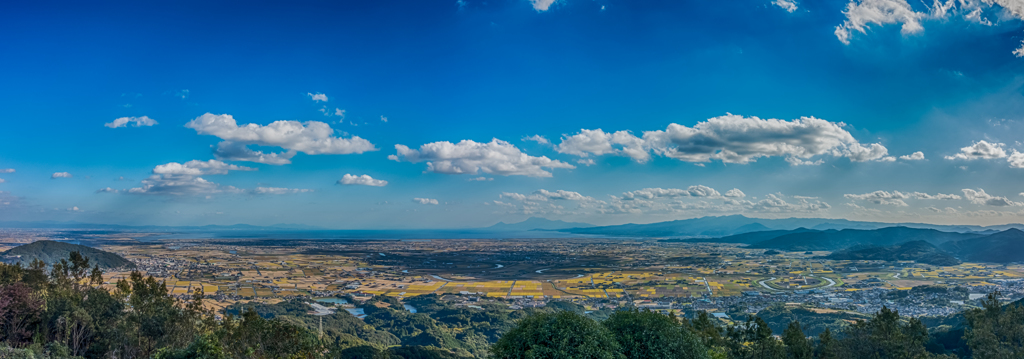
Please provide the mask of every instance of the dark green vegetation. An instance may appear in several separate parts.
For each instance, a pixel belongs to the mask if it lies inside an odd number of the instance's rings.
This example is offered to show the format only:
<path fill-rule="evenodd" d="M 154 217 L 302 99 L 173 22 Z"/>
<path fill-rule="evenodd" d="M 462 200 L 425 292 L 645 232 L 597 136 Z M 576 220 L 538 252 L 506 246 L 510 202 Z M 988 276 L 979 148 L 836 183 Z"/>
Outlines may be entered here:
<path fill-rule="evenodd" d="M 38 259 L 50 266 L 62 259 L 67 258 L 71 252 L 77 252 L 88 258 L 91 263 L 105 269 L 112 268 L 135 268 L 134 264 L 120 256 L 116 254 L 85 246 L 75 244 L 53 241 L 38 241 L 28 244 L 18 246 L 0 254 L 5 262 L 14 262 L 26 265 Z"/>
<path fill-rule="evenodd" d="M 947 242 L 975 238 L 981 236 L 977 234 L 965 233 L 942 232 L 931 229 L 922 229 L 903 227 L 891 227 L 871 230 L 845 229 L 841 230 L 803 231 L 784 234 L 776 237 L 752 244 L 750 248 L 767 248 L 791 251 L 833 251 L 856 246 L 890 246 L 913 241 L 924 241 L 936 245 Z"/>
<path fill-rule="evenodd" d="M 895 261 L 914 261 L 927 264 L 942 266 L 951 266 L 960 264 L 961 262 L 951 255 L 939 249 L 933 245 L 925 241 L 913 241 L 894 246 L 858 246 L 834 252 L 824 258 L 835 260 L 872 260 Z"/>
<path fill-rule="evenodd" d="M 957 254 L 968 261 L 992 262 L 999 263 L 1006 263 L 1020 261 L 1024 261 L 1024 253 L 1021 249 L 1024 244 L 1024 231 L 1016 229 L 1008 229 L 1008 230 L 972 240 L 964 240 L 945 244 L 943 248 Z"/>
<path fill-rule="evenodd" d="M 760 316 L 748 318 L 746 322 L 736 326 L 721 326 L 702 311 L 693 321 L 649 312 L 627 311 L 618 312 L 600 323 L 570 312 L 535 315 L 527 318 L 494 345 L 492 352 L 496 359 L 531 358 L 702 358 L 771 359 L 948 358 L 1024 358 L 1024 306 L 1017 304 L 1002 307 L 992 294 L 982 308 L 968 311 L 957 335 L 950 335 L 948 330 L 932 336 L 920 320 L 902 317 L 887 307 L 867 318 L 835 318 L 840 324 L 827 326 L 816 335 L 809 336 L 810 327 L 797 320 L 789 321 L 781 331 L 781 339 L 773 336 L 773 327 L 779 323 L 770 323 Z M 776 315 L 775 319 L 787 316 L 784 309 L 775 308 Z"/>

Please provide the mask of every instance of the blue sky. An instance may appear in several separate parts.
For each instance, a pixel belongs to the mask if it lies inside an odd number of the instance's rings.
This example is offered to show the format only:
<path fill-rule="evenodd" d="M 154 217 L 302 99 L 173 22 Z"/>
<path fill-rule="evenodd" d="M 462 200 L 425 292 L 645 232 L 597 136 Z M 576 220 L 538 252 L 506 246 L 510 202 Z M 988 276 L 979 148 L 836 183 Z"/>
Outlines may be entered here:
<path fill-rule="evenodd" d="M 106 3 L 8 2 L 0 6 L 0 129 L 0 219 L 173 225 L 301 223 L 336 228 L 438 228 L 477 227 L 535 216 L 600 224 L 638 223 L 737 213 L 755 217 L 819 217 L 939 223 L 990 224 L 1024 221 L 1024 142 L 1024 21 L 1024 0 L 1008 0 L 924 3 L 903 0 L 785 1 L 444 0 L 440 1 L 300 2 L 286 5 L 245 2 Z"/>

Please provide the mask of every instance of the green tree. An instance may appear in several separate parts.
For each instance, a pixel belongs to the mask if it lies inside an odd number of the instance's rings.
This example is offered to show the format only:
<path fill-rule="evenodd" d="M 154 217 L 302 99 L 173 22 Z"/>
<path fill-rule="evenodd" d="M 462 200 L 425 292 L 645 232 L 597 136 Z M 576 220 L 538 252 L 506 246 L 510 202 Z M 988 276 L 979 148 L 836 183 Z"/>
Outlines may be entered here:
<path fill-rule="evenodd" d="M 788 357 L 792 359 L 813 359 L 813 349 L 809 341 L 806 337 L 802 330 L 799 322 L 793 320 L 783 333 L 782 338 L 784 344 L 785 344 Z"/>
<path fill-rule="evenodd" d="M 628 359 L 684 358 L 708 358 L 708 351 L 700 341 L 689 331 L 683 328 L 675 318 L 646 310 L 631 309 L 615 312 L 601 323 L 611 331 L 620 346 L 620 352 Z"/>
<path fill-rule="evenodd" d="M 974 309 L 966 313 L 967 325 L 965 336 L 974 358 L 985 359 L 1019 358 L 1024 357 L 1024 306 L 1018 303 L 1011 304 L 1003 307 L 998 299 L 998 293 L 990 293 L 982 303 L 983 307 L 979 309 Z"/>
<path fill-rule="evenodd" d="M 833 339 L 832 331 L 826 327 L 825 331 L 818 335 L 819 340 L 815 350 L 815 357 L 821 359 L 834 359 L 838 358 L 838 344 L 834 337 Z"/>
<path fill-rule="evenodd" d="M 491 352 L 495 359 L 615 359 L 625 357 L 618 352 L 619 346 L 610 332 L 603 326 L 593 320 L 579 314 L 567 311 L 561 311 L 553 314 L 541 313 L 532 315 L 520 321 L 517 326 L 499 339 L 492 347 Z"/>

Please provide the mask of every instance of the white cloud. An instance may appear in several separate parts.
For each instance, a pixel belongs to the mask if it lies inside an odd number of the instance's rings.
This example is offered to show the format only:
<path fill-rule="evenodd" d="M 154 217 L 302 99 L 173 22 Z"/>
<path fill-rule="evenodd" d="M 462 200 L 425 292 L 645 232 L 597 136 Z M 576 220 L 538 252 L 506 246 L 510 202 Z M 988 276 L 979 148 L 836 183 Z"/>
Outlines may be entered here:
<path fill-rule="evenodd" d="M 984 190 L 979 188 L 978 190 L 966 189 L 962 190 L 967 200 L 974 204 L 1000 207 L 1009 206 L 1022 206 L 1024 203 L 1012 201 L 1005 197 L 988 195 Z"/>
<path fill-rule="evenodd" d="M 384 180 L 374 179 L 369 175 L 365 175 L 357 176 L 349 174 L 345 174 L 336 184 L 349 185 L 362 185 L 367 186 L 382 187 L 387 185 L 388 181 Z"/>
<path fill-rule="evenodd" d="M 732 198 L 742 198 L 746 196 L 745 193 L 740 190 L 736 188 L 735 188 L 728 191 L 724 194 L 725 197 Z"/>
<path fill-rule="evenodd" d="M 265 126 L 252 123 L 238 126 L 235 119 L 230 115 L 216 115 L 207 113 L 185 124 L 185 127 L 196 130 L 200 134 L 209 134 L 225 140 L 246 144 L 254 144 L 266 146 L 275 146 L 312 155 L 321 154 L 343 154 L 360 153 L 377 150 L 373 144 L 368 141 L 357 136 L 349 138 L 333 137 L 334 131 L 327 123 L 316 121 L 309 121 L 302 123 L 295 121 L 277 121 Z"/>
<path fill-rule="evenodd" d="M 0 169 L 0 173 L 14 173 L 16 172 L 15 169 L 11 168 L 7 168 L 5 169 Z"/>
<path fill-rule="evenodd" d="M 543 136 L 539 135 L 532 135 L 534 136 L 525 137 L 521 140 L 526 141 L 532 141 L 536 142 L 540 144 L 550 144 L 549 140 Z"/>
<path fill-rule="evenodd" d="M 438 205 L 439 203 L 437 199 L 423 198 L 413 198 L 413 202 L 425 205 Z"/>
<path fill-rule="evenodd" d="M 720 193 L 713 188 L 702 185 L 694 185 L 686 189 L 668 188 L 646 188 L 639 190 L 628 192 L 624 192 L 622 198 L 625 200 L 644 199 L 648 200 L 660 198 L 691 197 L 707 197 L 716 198 L 721 197 Z"/>
<path fill-rule="evenodd" d="M 803 165 L 810 166 L 815 166 L 820 165 L 824 163 L 824 159 L 819 159 L 815 161 L 806 160 L 802 160 L 798 158 L 792 157 L 786 157 L 785 159 L 787 163 L 788 163 L 792 166 L 799 166 Z"/>
<path fill-rule="evenodd" d="M 255 168 L 246 167 L 229 164 L 216 160 L 203 161 L 193 160 L 183 164 L 174 162 L 156 166 L 153 170 L 151 176 L 141 181 L 142 186 L 128 189 L 127 193 L 136 194 L 183 195 L 206 195 L 222 193 L 239 193 L 243 191 L 231 186 L 222 186 L 204 179 L 200 175 L 219 175 L 226 174 L 230 171 L 255 171 Z"/>
<path fill-rule="evenodd" d="M 559 0 L 529 0 L 534 9 L 540 12 L 549 10 L 550 6 Z"/>
<path fill-rule="evenodd" d="M 1018 152 L 1017 150 L 1013 150 L 1012 154 L 1008 156 L 1007 161 L 1011 168 L 1024 168 L 1024 153 Z"/>
<path fill-rule="evenodd" d="M 808 213 L 825 211 L 831 208 L 830 205 L 819 200 L 809 200 L 805 198 L 795 198 L 798 200 L 794 203 L 790 203 L 784 200 L 782 195 L 778 194 L 767 194 L 764 199 L 750 205 L 749 209 L 756 212 L 775 213 Z"/>
<path fill-rule="evenodd" d="M 591 197 L 583 195 L 577 192 L 561 190 L 554 191 L 554 192 L 541 189 L 533 193 L 544 197 L 548 199 L 559 200 L 584 201 L 594 201 L 595 199 Z"/>
<path fill-rule="evenodd" d="M 103 188 L 96 191 L 96 193 L 119 193 L 120 191 L 116 189 L 114 189 L 110 187 L 105 187 L 107 188 Z"/>
<path fill-rule="evenodd" d="M 477 177 L 468 179 L 468 181 L 493 181 L 493 178 L 484 177 L 480 176 L 482 177 Z"/>
<path fill-rule="evenodd" d="M 317 93 L 315 94 L 311 93 L 307 93 L 307 94 L 313 101 L 318 102 L 327 102 L 328 98 L 325 94 L 321 93 Z"/>
<path fill-rule="evenodd" d="M 213 154 L 218 160 L 225 161 L 243 161 L 260 163 L 272 165 L 283 165 L 291 163 L 291 158 L 295 156 L 297 152 L 293 150 L 279 153 L 265 153 L 261 151 L 255 151 L 249 148 L 245 144 L 228 141 L 223 141 L 218 144 L 216 149 Z"/>
<path fill-rule="evenodd" d="M 1007 157 L 1007 154 L 1002 143 L 991 143 L 981 140 L 969 146 L 961 148 L 960 152 L 952 156 L 946 156 L 945 159 L 950 160 L 955 160 L 960 159 L 964 160 L 985 159 L 995 159 Z"/>
<path fill-rule="evenodd" d="M 51 175 L 51 179 L 64 178 L 70 178 L 74 177 L 68 172 L 56 172 Z"/>
<path fill-rule="evenodd" d="M 175 97 L 179 97 L 182 99 L 186 99 L 190 96 L 190 92 L 187 88 L 182 90 L 173 92 Z"/>
<path fill-rule="evenodd" d="M 887 148 L 880 144 L 860 144 L 845 128 L 845 123 L 835 123 L 811 117 L 805 117 L 790 121 L 774 119 L 764 119 L 729 114 L 713 118 L 690 127 L 672 123 L 664 130 L 644 132 L 641 139 L 626 131 L 607 133 L 601 130 L 584 130 L 572 136 L 563 136 L 562 141 L 556 148 L 559 152 L 584 157 L 607 154 L 628 156 L 641 163 L 646 162 L 650 157 L 649 151 L 656 154 L 688 162 L 698 163 L 719 160 L 726 163 L 748 164 L 762 157 L 785 157 L 792 165 L 814 165 L 822 162 L 809 160 L 813 156 L 826 155 L 846 157 L 855 162 L 874 161 L 889 161 Z"/>
<path fill-rule="evenodd" d="M 1 178 L 0 179 L 0 183 L 5 183 L 6 181 L 5 179 Z"/>
<path fill-rule="evenodd" d="M 576 160 L 577 163 L 581 165 L 588 166 L 595 165 L 596 163 L 593 159 L 587 158 L 583 158 L 585 159 L 580 159 Z"/>
<path fill-rule="evenodd" d="M 278 187 L 258 187 L 248 192 L 257 195 L 278 195 L 289 194 L 304 193 L 313 192 L 313 190 L 309 189 L 280 188 Z"/>
<path fill-rule="evenodd" d="M 944 20 L 956 15 L 962 16 L 964 20 L 986 26 L 992 26 L 993 22 L 983 15 L 991 10 L 1001 8 L 1003 14 L 999 16 L 1024 20 L 1024 1 L 1018 0 L 946 0 L 934 0 L 932 5 L 922 2 L 927 11 L 915 11 L 906 0 L 851 0 L 844 11 L 847 20 L 835 28 L 835 35 L 843 44 L 849 44 L 854 31 L 866 34 L 869 25 L 880 25 L 901 24 L 901 32 L 904 36 L 921 33 L 924 29 L 923 20 Z M 1024 41 L 1022 47 L 1012 52 L 1015 56 L 1024 57 Z"/>
<path fill-rule="evenodd" d="M 601 155 L 610 154 L 631 157 L 635 162 L 644 163 L 650 159 L 649 151 L 644 147 L 644 140 L 635 136 L 628 131 L 620 131 L 613 133 L 607 133 L 600 129 L 592 130 L 582 129 L 579 133 L 569 136 L 563 135 L 561 142 L 556 148 L 557 152 L 584 157 L 591 155 Z"/>
<path fill-rule="evenodd" d="M 798 9 L 798 5 L 795 1 L 787 0 L 776 0 L 771 3 L 785 10 L 790 13 L 794 12 Z"/>
<path fill-rule="evenodd" d="M 104 126 L 110 128 L 114 128 L 127 127 L 129 123 L 134 124 L 131 126 L 136 127 L 153 126 L 159 124 L 154 120 L 146 116 L 142 116 L 140 117 L 124 117 L 118 118 L 113 121 L 109 123 L 104 124 Z"/>
<path fill-rule="evenodd" d="M 890 192 L 881 190 L 863 194 L 844 194 L 844 198 L 867 201 L 877 204 L 884 205 L 891 205 L 900 207 L 904 207 L 908 206 L 904 200 L 909 199 L 934 200 L 958 200 L 963 197 L 955 194 L 946 194 L 938 193 L 934 195 L 920 192 L 906 192 L 894 191 Z"/>
<path fill-rule="evenodd" d="M 835 34 L 839 40 L 845 44 L 850 44 L 851 31 L 857 31 L 865 34 L 869 24 L 885 25 L 890 24 L 902 24 L 901 33 L 905 35 L 918 33 L 924 30 L 920 22 L 927 14 L 914 11 L 906 0 L 851 0 L 843 12 L 847 19 L 844 23 L 836 27 Z"/>
<path fill-rule="evenodd" d="M 382 115 L 380 117 L 381 122 L 387 123 L 388 122 L 388 118 Z"/>
<path fill-rule="evenodd" d="M 535 177 L 552 177 L 551 173 L 543 168 L 557 168 L 572 169 L 576 166 L 542 156 L 529 156 L 508 142 L 496 139 L 488 143 L 480 143 L 470 140 L 463 140 L 456 144 L 447 141 L 435 142 L 422 145 L 418 151 L 400 144 L 395 146 L 398 155 L 390 155 L 389 159 L 397 161 L 407 161 L 412 163 L 427 162 L 427 171 L 448 174 L 476 174 L 480 172 L 501 176 L 519 175 Z"/>
<path fill-rule="evenodd" d="M 74 206 L 70 208 L 67 208 L 67 211 L 73 212 L 77 212 L 81 211 L 78 206 Z"/>
<path fill-rule="evenodd" d="M 924 152 L 918 151 L 909 155 L 905 155 L 898 157 L 902 160 L 913 161 L 923 160 L 926 158 L 925 157 L 923 153 Z"/>

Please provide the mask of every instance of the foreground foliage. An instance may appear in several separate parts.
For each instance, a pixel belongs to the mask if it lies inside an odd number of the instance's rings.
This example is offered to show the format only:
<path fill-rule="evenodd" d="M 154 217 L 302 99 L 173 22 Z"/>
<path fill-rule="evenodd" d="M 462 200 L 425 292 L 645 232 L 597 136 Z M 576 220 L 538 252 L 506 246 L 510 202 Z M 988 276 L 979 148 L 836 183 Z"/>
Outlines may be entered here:
<path fill-rule="evenodd" d="M 203 291 L 197 288 L 190 300 L 182 301 L 169 296 L 165 284 L 135 271 L 109 291 L 98 287 L 103 281 L 101 270 L 78 252 L 73 252 L 50 267 L 38 260 L 24 266 L 0 264 L 0 358 L 145 358 L 168 359 L 286 358 L 455 359 L 463 358 L 530 359 L 763 358 L 824 359 L 843 358 L 1024 358 L 1024 307 L 1018 303 L 1003 306 L 994 293 L 985 300 L 982 308 L 971 310 L 955 318 L 943 318 L 931 334 L 921 320 L 903 317 L 886 308 L 867 318 L 830 314 L 816 319 L 813 313 L 773 306 L 748 320 L 725 327 L 701 311 L 692 320 L 641 310 L 585 312 L 581 306 L 568 302 L 552 302 L 544 309 L 511 310 L 499 303 L 482 304 L 482 308 L 455 307 L 433 295 L 410 298 L 404 303 L 417 307 L 418 313 L 408 312 L 396 298 L 378 297 L 363 304 L 366 316 L 362 321 L 344 311 L 319 317 L 310 314 L 305 300 L 297 299 L 272 305 L 252 304 L 229 306 L 222 321 L 202 307 Z"/>

